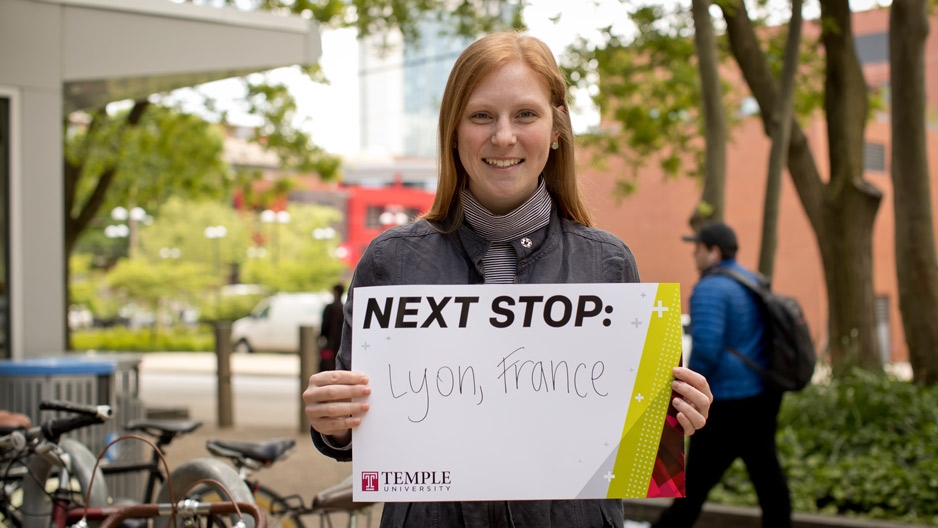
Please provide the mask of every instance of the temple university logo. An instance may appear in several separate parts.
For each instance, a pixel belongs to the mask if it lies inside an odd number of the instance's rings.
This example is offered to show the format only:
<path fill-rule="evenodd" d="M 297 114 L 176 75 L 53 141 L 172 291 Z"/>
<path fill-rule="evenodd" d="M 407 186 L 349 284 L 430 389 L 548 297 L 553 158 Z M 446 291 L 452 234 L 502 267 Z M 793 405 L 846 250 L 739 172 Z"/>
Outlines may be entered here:
<path fill-rule="evenodd" d="M 368 492 L 369 491 L 378 491 L 379 472 L 362 472 L 361 481 L 362 491 Z"/>

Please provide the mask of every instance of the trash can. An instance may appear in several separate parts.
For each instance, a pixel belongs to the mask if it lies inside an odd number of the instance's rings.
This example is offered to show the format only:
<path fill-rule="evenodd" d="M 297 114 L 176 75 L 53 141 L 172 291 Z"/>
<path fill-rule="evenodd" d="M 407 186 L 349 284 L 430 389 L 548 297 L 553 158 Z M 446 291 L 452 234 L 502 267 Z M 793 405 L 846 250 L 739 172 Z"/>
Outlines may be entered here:
<path fill-rule="evenodd" d="M 82 443 L 97 457 L 112 440 L 124 434 L 124 425 L 131 420 L 143 417 L 143 404 L 139 397 L 139 356 L 134 354 L 96 354 L 92 355 L 73 355 L 15 360 L 0 360 L 0 408 L 25 414 L 36 424 L 53 415 L 46 411 L 41 417 L 38 407 L 40 401 L 53 399 L 91 405 L 107 404 L 111 406 L 113 414 L 108 422 L 72 431 L 68 436 Z M 114 496 L 141 500 L 146 477 L 140 471 L 106 476 L 108 487 Z M 128 439 L 113 446 L 101 462 L 138 462 L 149 459 L 149 448 L 138 440 Z"/>
<path fill-rule="evenodd" d="M 112 405 L 113 415 L 111 420 L 106 424 L 104 441 L 100 449 L 123 435 L 131 434 L 124 430 L 124 426 L 131 420 L 145 418 L 144 405 L 139 396 L 139 366 L 143 357 L 139 354 L 110 352 L 106 353 L 90 352 L 85 355 L 73 356 L 84 361 L 110 361 L 116 366 L 112 376 L 112 388 L 113 392 Z M 111 496 L 139 501 L 143 499 L 147 475 L 142 471 L 129 471 L 105 474 Z M 137 439 L 125 439 L 110 448 L 104 458 L 105 467 L 109 464 L 116 466 L 149 462 L 153 449 Z"/>
<path fill-rule="evenodd" d="M 43 400 L 62 400 L 81 404 L 94 405 L 104 404 L 114 406 L 113 375 L 116 369 L 116 362 L 104 360 L 88 360 L 80 358 L 62 356 L 0 361 L 0 407 L 27 415 L 37 426 L 43 419 L 52 416 L 47 412 L 40 416 L 39 403 Z M 84 444 L 96 455 L 103 449 L 109 423 L 86 427 L 69 433 L 70 437 Z"/>

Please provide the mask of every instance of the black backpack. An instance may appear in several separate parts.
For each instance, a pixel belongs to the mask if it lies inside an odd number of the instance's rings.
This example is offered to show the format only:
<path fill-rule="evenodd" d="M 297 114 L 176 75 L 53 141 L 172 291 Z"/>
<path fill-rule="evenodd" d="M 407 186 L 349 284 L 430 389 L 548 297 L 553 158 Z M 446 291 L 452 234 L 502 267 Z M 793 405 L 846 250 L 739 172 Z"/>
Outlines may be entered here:
<path fill-rule="evenodd" d="M 759 283 L 754 282 L 748 277 L 734 270 L 725 268 L 716 268 L 713 272 L 731 277 L 751 291 L 755 293 L 760 302 L 766 326 L 768 348 L 770 361 L 767 370 L 761 367 L 748 357 L 729 345 L 727 349 L 759 373 L 775 388 L 782 391 L 799 391 L 809 384 L 813 376 L 816 363 L 816 351 L 802 310 L 797 300 L 771 291 L 767 280 L 761 277 Z"/>

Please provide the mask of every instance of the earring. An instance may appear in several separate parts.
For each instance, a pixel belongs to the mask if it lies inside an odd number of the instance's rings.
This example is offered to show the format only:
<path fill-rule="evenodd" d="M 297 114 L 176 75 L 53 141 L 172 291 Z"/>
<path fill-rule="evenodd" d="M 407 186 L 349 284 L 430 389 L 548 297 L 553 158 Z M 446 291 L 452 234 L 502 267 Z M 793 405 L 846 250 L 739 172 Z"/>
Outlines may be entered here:
<path fill-rule="evenodd" d="M 558 141 L 554 141 L 551 145 L 551 149 L 553 150 L 557 150 L 559 147 L 559 143 Z"/>

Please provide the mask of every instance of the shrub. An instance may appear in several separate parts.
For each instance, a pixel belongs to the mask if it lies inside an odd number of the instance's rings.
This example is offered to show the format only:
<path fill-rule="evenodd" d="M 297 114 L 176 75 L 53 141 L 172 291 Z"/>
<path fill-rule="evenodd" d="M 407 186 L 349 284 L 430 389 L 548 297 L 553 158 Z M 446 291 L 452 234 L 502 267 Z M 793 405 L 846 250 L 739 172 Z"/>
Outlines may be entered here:
<path fill-rule="evenodd" d="M 149 352 L 154 351 L 213 351 L 215 347 L 214 329 L 209 325 L 200 325 L 194 328 L 162 328 L 156 331 L 150 328 L 134 329 L 123 327 L 101 328 L 73 331 L 72 336 L 72 349 L 80 350 Z"/>
<path fill-rule="evenodd" d="M 779 418 L 779 456 L 787 474 L 795 511 L 826 513 L 934 525 L 938 523 L 938 387 L 920 387 L 884 374 L 852 368 L 839 378 L 828 383 L 812 385 L 802 392 L 786 394 Z M 708 498 L 713 501 L 729 504 L 757 505 L 756 496 L 741 461 L 737 460 Z"/>

